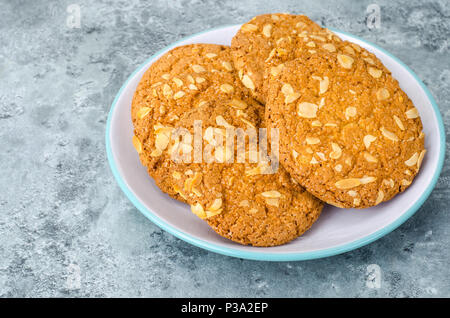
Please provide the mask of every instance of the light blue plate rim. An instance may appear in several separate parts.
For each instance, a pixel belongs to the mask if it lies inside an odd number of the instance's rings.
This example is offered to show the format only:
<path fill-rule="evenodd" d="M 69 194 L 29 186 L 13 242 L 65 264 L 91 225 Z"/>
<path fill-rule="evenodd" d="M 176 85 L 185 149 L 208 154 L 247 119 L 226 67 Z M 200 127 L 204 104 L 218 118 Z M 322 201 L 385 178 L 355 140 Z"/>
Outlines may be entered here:
<path fill-rule="evenodd" d="M 327 257 L 347 252 L 358 248 L 368 244 L 386 235 L 401 225 L 417 211 L 429 196 L 436 184 L 443 166 L 445 154 L 445 135 L 443 121 L 437 104 L 430 91 L 413 71 L 399 59 L 381 47 L 352 34 L 335 29 L 330 28 L 332 31 L 340 33 L 365 43 L 381 51 L 393 59 L 410 73 L 420 85 L 425 92 L 433 107 L 439 126 L 440 147 L 439 152 L 438 166 L 428 187 L 414 205 L 410 208 L 400 217 L 392 223 L 376 232 L 355 241 L 339 246 L 317 251 L 293 253 L 275 253 L 260 251 L 245 251 L 221 246 L 196 238 L 181 231 L 173 227 L 144 206 L 131 191 L 123 180 L 119 172 L 113 157 L 110 140 L 110 134 L 111 120 L 114 109 L 118 100 L 131 78 L 143 68 L 156 56 L 167 50 L 175 47 L 181 42 L 196 36 L 219 29 L 236 26 L 234 25 L 225 25 L 191 35 L 180 40 L 158 51 L 137 68 L 128 78 L 122 86 L 116 96 L 111 106 L 106 125 L 106 131 L 105 135 L 107 156 L 110 167 L 117 182 L 122 190 L 128 198 L 140 212 L 159 227 L 177 237 L 193 245 L 216 253 L 239 258 L 264 261 L 295 261 L 315 259 Z M 255 248 L 263 250 L 265 248 Z"/>

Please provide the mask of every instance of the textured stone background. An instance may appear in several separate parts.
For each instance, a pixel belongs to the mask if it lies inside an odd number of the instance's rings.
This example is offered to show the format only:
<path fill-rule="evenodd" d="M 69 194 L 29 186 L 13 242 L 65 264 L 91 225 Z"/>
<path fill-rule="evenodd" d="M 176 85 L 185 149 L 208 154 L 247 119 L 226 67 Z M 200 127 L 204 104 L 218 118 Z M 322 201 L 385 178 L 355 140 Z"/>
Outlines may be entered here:
<path fill-rule="evenodd" d="M 301 297 L 305 296 L 392 297 L 450 296 L 450 216 L 449 212 L 450 170 L 447 163 L 435 189 L 420 211 L 394 232 L 367 246 L 346 254 L 324 259 L 302 262 L 274 263 L 250 261 L 222 256 L 196 248 L 159 229 L 138 212 L 117 186 L 107 164 L 104 142 L 105 124 L 109 108 L 119 88 L 132 71 L 156 51 L 183 37 L 212 27 L 243 22 L 257 14 L 269 12 L 305 13 L 320 23 L 358 35 L 387 49 L 408 64 L 430 88 L 436 99 L 446 123 L 450 124 L 450 8 L 448 0 L 356 1 L 209 1 L 203 0 L 151 1 L 12 1 L 0 0 L 0 221 L 0 296 L 88 296 L 232 296 Z M 369 30 L 366 25 L 366 7 L 374 2 L 381 6 L 381 29 Z M 74 3 L 81 7 L 81 29 L 67 27 L 67 7 Z M 371 264 L 378 264 L 381 274 L 381 288 L 372 288 L 368 274 Z"/>

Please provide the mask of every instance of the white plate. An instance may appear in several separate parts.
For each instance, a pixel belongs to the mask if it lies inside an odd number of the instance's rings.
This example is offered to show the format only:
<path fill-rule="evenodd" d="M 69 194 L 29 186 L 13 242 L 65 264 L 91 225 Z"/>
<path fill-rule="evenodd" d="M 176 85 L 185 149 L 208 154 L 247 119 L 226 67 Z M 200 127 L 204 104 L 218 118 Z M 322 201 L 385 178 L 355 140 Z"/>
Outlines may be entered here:
<path fill-rule="evenodd" d="M 326 205 L 320 218 L 305 235 L 285 245 L 267 248 L 243 246 L 223 238 L 218 235 L 203 221 L 192 214 L 188 206 L 172 199 L 158 189 L 141 164 L 131 141 L 133 134 L 133 128 L 130 116 L 131 101 L 135 90 L 145 70 L 164 53 L 176 46 L 194 43 L 211 43 L 229 45 L 240 25 L 233 25 L 206 31 L 186 38 L 158 52 L 137 69 L 128 79 L 118 93 L 111 107 L 106 130 L 106 144 L 108 159 L 114 175 L 123 191 L 138 209 L 154 223 L 176 236 L 194 245 L 222 254 L 243 258 L 276 261 L 313 259 L 337 254 L 357 248 L 375 240 L 390 232 L 409 218 L 423 203 L 429 195 L 437 180 L 442 167 L 445 149 L 445 140 L 442 119 L 435 101 L 426 87 L 410 69 L 394 56 L 379 47 L 349 34 L 334 30 L 341 38 L 356 43 L 374 53 L 385 65 L 399 82 L 401 87 L 409 96 L 419 111 L 426 135 L 425 144 L 427 151 L 420 172 L 408 190 L 389 201 L 372 208 L 361 210 L 341 209 Z"/>

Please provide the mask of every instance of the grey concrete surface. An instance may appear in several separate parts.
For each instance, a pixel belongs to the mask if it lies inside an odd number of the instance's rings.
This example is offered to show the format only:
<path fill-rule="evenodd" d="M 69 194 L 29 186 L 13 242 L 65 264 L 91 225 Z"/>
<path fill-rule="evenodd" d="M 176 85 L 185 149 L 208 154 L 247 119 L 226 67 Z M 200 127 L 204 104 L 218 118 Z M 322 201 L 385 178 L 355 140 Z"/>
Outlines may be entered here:
<path fill-rule="evenodd" d="M 450 123 L 450 4 L 448 0 L 278 1 L 212 1 L 202 0 L 150 1 L 127 0 L 121 1 L 12 1 L 0 0 L 0 297 L 170 297 L 174 296 L 203 297 L 450 297 L 450 213 L 449 202 L 450 169 L 447 161 L 435 189 L 420 210 L 397 230 L 370 245 L 339 256 L 303 262 L 271 263 L 237 259 L 211 253 L 190 245 L 161 230 L 138 212 L 118 187 L 107 164 L 104 140 L 106 118 L 115 94 L 134 69 L 156 51 L 185 36 L 217 26 L 244 22 L 255 15 L 268 12 L 305 13 L 322 24 L 352 33 L 376 43 L 396 55 L 412 68 L 431 90 L 437 101 L 446 124 Z M 373 2 L 381 7 L 381 24 L 379 29 L 369 29 L 366 24 L 366 8 Z M 71 3 L 80 7 L 80 28 L 71 28 L 71 7 Z M 375 287 L 368 274 L 373 267 L 379 269 L 380 285 Z"/>

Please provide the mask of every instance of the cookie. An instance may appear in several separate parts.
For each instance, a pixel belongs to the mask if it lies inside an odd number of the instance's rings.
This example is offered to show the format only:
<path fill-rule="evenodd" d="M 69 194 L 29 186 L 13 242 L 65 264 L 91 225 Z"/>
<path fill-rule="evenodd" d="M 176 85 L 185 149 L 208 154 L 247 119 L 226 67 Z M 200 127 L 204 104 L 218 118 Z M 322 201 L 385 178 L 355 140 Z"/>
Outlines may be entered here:
<path fill-rule="evenodd" d="M 343 42 L 343 47 L 352 47 L 346 55 L 339 51 L 316 54 L 305 53 L 303 57 L 287 62 L 282 72 L 277 75 L 271 75 L 269 81 L 270 86 L 266 108 L 266 119 L 268 127 L 280 129 L 280 162 L 299 183 L 315 196 L 328 203 L 340 207 L 364 208 L 374 206 L 393 197 L 408 188 L 418 171 L 425 154 L 422 124 L 417 110 L 391 74 L 374 55 L 354 45 Z"/>
<path fill-rule="evenodd" d="M 173 183 L 180 193 L 191 206 L 191 210 L 210 225 L 218 234 L 241 244 L 257 246 L 273 246 L 283 244 L 303 234 L 314 222 L 318 217 L 322 208 L 322 203 L 292 181 L 290 177 L 283 168 L 279 167 L 276 172 L 270 171 L 271 167 L 267 164 L 259 163 L 249 163 L 250 151 L 247 147 L 245 154 L 246 161 L 242 163 L 237 162 L 226 163 L 228 153 L 236 155 L 235 151 L 227 151 L 225 147 L 215 149 L 213 155 L 217 160 L 209 164 L 202 163 L 172 166 L 171 173 L 174 178 Z M 220 100 L 214 97 L 210 102 L 186 114 L 180 118 L 178 125 L 193 132 L 194 120 L 201 120 L 203 125 L 203 134 L 208 139 L 206 129 L 214 129 L 222 135 L 226 134 L 225 128 L 232 126 L 237 128 L 248 129 L 248 124 L 257 127 L 261 125 L 256 108 L 262 113 L 263 109 L 260 105 L 249 103 L 244 112 L 248 115 L 245 122 L 241 122 L 241 113 L 230 107 L 229 100 Z"/>
<path fill-rule="evenodd" d="M 267 72 L 278 73 L 283 66 L 281 64 L 297 57 L 304 51 L 316 52 L 322 50 L 333 50 L 332 43 L 341 40 L 330 31 L 321 27 L 304 15 L 278 14 L 264 14 L 253 18 L 252 20 L 242 26 L 232 40 L 232 52 L 234 63 L 245 86 L 250 89 L 254 97 L 260 102 L 265 103 L 267 92 L 267 87 L 266 80 L 268 76 Z"/>
<path fill-rule="evenodd" d="M 217 89 L 217 96 L 227 96 L 225 89 L 239 83 L 235 78 L 233 66 L 228 47 L 218 45 L 202 44 L 200 45 L 190 45 L 178 47 L 166 53 L 145 72 L 137 88 L 132 101 L 131 116 L 135 131 L 133 143 L 139 154 L 142 164 L 147 167 L 149 175 L 153 178 L 160 189 L 176 199 L 183 201 L 185 200 L 174 190 L 170 180 L 166 178 L 167 166 L 166 157 L 161 155 L 168 145 L 167 132 L 160 126 L 169 126 L 174 124 L 184 112 L 201 104 L 204 93 L 208 88 Z"/>
<path fill-rule="evenodd" d="M 264 107 L 253 99 L 240 81 L 232 65 L 230 49 L 224 46 L 200 44 L 180 47 L 168 53 L 155 63 L 143 76 L 133 100 L 132 117 L 135 128 L 134 143 L 141 159 L 158 186 L 170 195 L 190 204 L 192 212 L 204 220 L 219 234 L 238 243 L 259 246 L 271 246 L 283 244 L 297 237 L 306 231 L 318 217 L 322 208 L 322 203 L 307 192 L 292 180 L 285 170 L 281 167 L 275 172 L 267 162 L 249 162 L 257 153 L 247 145 L 255 138 L 250 134 L 245 137 L 246 142 L 243 151 L 237 139 L 232 146 L 222 142 L 232 127 L 248 131 L 264 126 Z M 238 160 L 238 152 L 244 154 L 244 160 Z"/>

